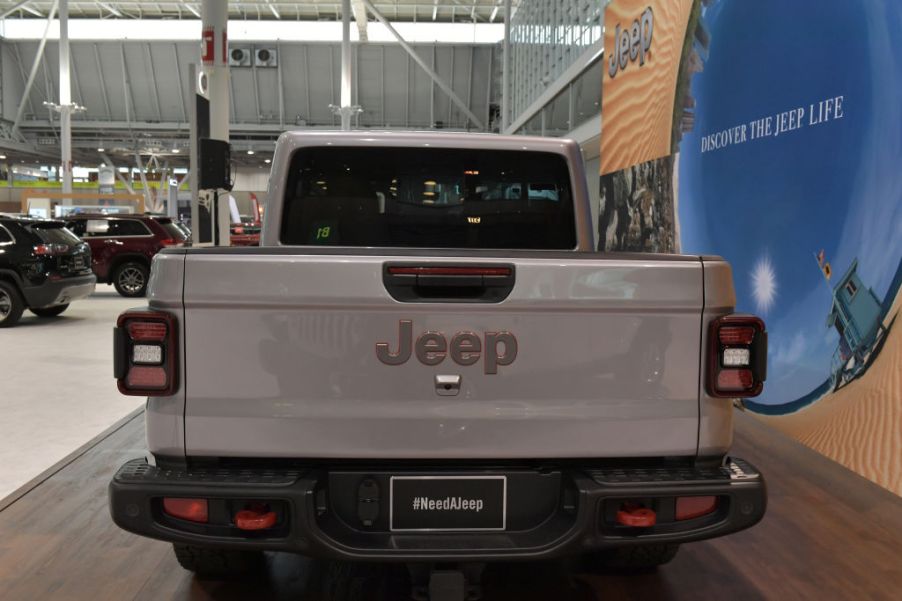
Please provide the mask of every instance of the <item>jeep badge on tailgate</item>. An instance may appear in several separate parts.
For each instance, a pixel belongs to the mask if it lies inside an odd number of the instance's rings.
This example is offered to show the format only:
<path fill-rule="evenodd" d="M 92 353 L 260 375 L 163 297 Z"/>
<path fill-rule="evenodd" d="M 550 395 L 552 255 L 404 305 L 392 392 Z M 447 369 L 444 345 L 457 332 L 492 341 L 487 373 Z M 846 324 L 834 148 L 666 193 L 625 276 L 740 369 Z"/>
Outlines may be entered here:
<path fill-rule="evenodd" d="M 376 355 L 379 360 L 388 365 L 400 365 L 406 363 L 414 352 L 421 363 L 430 366 L 440 365 L 449 352 L 454 363 L 464 366 L 472 365 L 479 361 L 480 355 L 484 354 L 484 374 L 496 374 L 499 366 L 506 366 L 512 364 L 518 354 L 518 344 L 515 336 L 508 332 L 486 332 L 484 345 L 478 334 L 470 332 L 458 332 L 451 338 L 450 345 L 442 332 L 428 331 L 419 336 L 414 346 L 413 341 L 413 321 L 402 319 L 399 323 L 399 343 L 396 352 L 391 352 L 389 343 L 385 342 L 376 343 Z M 499 345 L 503 346 L 503 353 L 499 355 Z"/>

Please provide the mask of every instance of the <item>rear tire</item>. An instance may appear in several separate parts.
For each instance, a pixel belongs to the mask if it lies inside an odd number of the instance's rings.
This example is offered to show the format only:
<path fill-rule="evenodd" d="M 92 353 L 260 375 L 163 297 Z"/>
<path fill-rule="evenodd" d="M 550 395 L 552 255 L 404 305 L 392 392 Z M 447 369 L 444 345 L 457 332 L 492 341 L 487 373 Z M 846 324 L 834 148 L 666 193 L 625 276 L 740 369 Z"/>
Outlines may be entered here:
<path fill-rule="evenodd" d="M 679 544 L 648 544 L 614 548 L 597 552 L 591 556 L 593 567 L 603 571 L 624 570 L 631 571 L 652 570 L 673 560 L 679 549 Z"/>
<path fill-rule="evenodd" d="M 0 328 L 13 326 L 18 322 L 25 308 L 24 302 L 16 286 L 6 281 L 0 280 Z"/>
<path fill-rule="evenodd" d="M 399 571 L 403 566 L 384 563 L 362 563 L 338 561 L 328 561 L 321 569 L 320 584 L 318 592 L 322 601 L 382 601 L 388 599 L 399 601 L 410 599 L 410 585 L 406 578 L 401 577 Z"/>
<path fill-rule="evenodd" d="M 140 297 L 145 296 L 148 282 L 149 272 L 148 268 L 142 263 L 132 261 L 124 263 L 116 268 L 113 278 L 113 283 L 117 291 L 121 296 L 129 298 Z"/>
<path fill-rule="evenodd" d="M 201 579 L 221 579 L 226 580 L 262 574 L 265 563 L 262 551 L 246 551 L 201 547 L 175 543 L 173 547 L 175 555 L 179 563 L 183 568 L 196 574 Z"/>
<path fill-rule="evenodd" d="M 29 310 L 38 317 L 45 318 L 55 317 L 61 314 L 69 307 L 68 303 L 64 304 L 42 308 L 30 308 Z"/>

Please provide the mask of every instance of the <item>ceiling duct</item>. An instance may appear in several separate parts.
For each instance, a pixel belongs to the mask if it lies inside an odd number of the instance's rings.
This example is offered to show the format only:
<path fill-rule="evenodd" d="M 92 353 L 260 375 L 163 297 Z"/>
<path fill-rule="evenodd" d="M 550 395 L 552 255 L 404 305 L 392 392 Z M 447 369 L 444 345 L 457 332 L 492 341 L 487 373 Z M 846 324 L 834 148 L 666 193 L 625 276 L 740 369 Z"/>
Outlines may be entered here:
<path fill-rule="evenodd" d="M 265 47 L 258 47 L 255 51 L 255 61 L 254 63 L 256 67 L 277 67 L 278 63 L 278 53 L 275 48 Z"/>
<path fill-rule="evenodd" d="M 251 67 L 251 50 L 247 48 L 234 47 L 229 50 L 229 67 Z"/>

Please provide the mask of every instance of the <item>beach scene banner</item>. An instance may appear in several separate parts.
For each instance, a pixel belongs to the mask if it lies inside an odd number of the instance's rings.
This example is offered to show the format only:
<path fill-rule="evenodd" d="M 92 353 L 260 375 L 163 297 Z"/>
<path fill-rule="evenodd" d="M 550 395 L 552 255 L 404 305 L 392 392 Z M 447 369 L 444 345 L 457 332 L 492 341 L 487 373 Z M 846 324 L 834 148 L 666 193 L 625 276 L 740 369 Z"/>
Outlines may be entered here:
<path fill-rule="evenodd" d="M 767 382 L 763 396 L 742 402 L 741 408 L 897 494 L 902 492 L 902 326 L 897 322 L 902 282 L 902 52 L 902 4 L 879 1 L 803 0 L 793 1 L 694 0 L 689 13 L 672 104 L 674 124 L 671 154 L 600 176 L 599 249 L 611 251 L 650 251 L 721 255 L 732 263 L 738 311 L 758 314 L 766 320 L 770 336 Z M 603 129 L 612 124 L 602 97 Z"/>

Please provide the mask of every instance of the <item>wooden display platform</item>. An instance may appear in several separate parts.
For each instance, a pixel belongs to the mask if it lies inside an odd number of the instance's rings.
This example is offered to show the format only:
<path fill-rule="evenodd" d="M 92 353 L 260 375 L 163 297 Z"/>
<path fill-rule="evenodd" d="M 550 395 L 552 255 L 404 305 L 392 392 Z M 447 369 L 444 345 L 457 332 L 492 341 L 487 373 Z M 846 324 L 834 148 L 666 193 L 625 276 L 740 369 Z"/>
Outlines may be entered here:
<path fill-rule="evenodd" d="M 592 575 L 570 573 L 562 563 L 492 565 L 486 575 L 486 600 L 734 599 L 899 599 L 902 576 L 902 499 L 745 415 L 737 415 L 736 454 L 753 462 L 767 477 L 770 505 L 765 519 L 754 528 L 725 538 L 684 545 L 674 562 L 652 573 Z M 198 581 L 178 566 L 168 544 L 137 537 L 120 530 L 110 521 L 105 490 L 114 470 L 127 459 L 144 455 L 144 414 L 139 414 L 33 483 L 33 487 L 0 504 L 0 553 L 0 596 L 4 601 L 31 600 L 297 599 L 315 601 L 316 595 L 305 593 L 306 581 L 323 567 L 300 557 L 282 554 L 268 555 L 268 577 L 256 582 Z"/>

